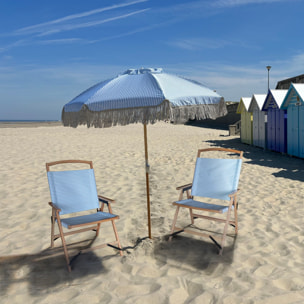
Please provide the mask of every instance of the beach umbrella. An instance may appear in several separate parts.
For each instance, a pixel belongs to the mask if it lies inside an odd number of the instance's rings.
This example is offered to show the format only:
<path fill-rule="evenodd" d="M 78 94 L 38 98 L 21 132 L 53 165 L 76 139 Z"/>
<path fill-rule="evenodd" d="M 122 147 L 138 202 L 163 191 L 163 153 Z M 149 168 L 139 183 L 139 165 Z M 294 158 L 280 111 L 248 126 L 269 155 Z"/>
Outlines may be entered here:
<path fill-rule="evenodd" d="M 77 127 L 79 125 L 83 125 L 92 126 L 100 128 L 118 125 L 125 125 L 133 123 L 142 123 L 144 127 L 145 161 L 146 173 L 147 211 L 148 215 L 148 230 L 149 238 L 152 238 L 151 231 L 150 206 L 149 177 L 149 171 L 147 137 L 147 124 L 162 120 L 166 120 L 175 123 L 183 123 L 190 119 L 196 119 L 200 120 L 209 118 L 214 119 L 227 114 L 227 109 L 223 97 L 199 83 L 198 82 L 163 72 L 160 68 L 153 69 L 147 68 L 131 69 L 111 79 L 103 81 L 93 86 L 76 97 L 64 106 L 62 112 L 62 121 L 65 126 Z"/>

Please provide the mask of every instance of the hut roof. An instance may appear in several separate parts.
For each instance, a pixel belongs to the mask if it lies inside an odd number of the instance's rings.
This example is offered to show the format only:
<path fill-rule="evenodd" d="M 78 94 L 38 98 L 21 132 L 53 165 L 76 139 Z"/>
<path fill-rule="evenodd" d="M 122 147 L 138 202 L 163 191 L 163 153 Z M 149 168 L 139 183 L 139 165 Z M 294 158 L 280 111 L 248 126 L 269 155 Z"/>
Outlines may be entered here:
<path fill-rule="evenodd" d="M 292 84 L 293 86 L 297 92 L 299 96 L 302 100 L 304 103 L 304 84 L 300 84 L 298 83 L 296 84 Z"/>
<path fill-rule="evenodd" d="M 267 111 L 270 108 L 280 108 L 286 95 L 288 91 L 289 90 L 269 90 L 269 91 L 266 98 L 262 108 L 263 111 Z"/>
<path fill-rule="evenodd" d="M 241 114 L 244 110 L 247 111 L 248 111 L 251 100 L 251 98 L 249 97 L 242 97 L 240 100 L 236 113 L 237 111 L 237 114 Z"/>
<path fill-rule="evenodd" d="M 281 106 L 281 109 L 287 109 L 289 105 L 289 104 L 293 104 L 304 103 L 304 84 L 294 84 L 292 83 L 285 97 Z"/>
<path fill-rule="evenodd" d="M 267 94 L 253 94 L 248 111 L 250 112 L 254 112 L 253 111 L 256 107 L 260 110 L 261 110 L 265 101 L 266 95 Z"/>

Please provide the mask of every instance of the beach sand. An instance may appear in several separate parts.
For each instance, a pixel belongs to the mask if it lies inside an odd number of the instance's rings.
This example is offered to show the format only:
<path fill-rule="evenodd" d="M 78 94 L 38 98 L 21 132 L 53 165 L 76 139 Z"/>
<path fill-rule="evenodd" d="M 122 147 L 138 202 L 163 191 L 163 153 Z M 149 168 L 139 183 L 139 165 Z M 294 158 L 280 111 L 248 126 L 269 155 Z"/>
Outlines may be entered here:
<path fill-rule="evenodd" d="M 9 303 L 201 303 L 254 303 L 267 304 L 304 303 L 304 222 L 303 186 L 304 176 L 304 160 L 242 144 L 238 136 L 228 137 L 228 131 L 187 125 L 174 125 L 160 121 L 154 125 L 148 125 L 152 227 L 153 240 L 148 239 L 145 182 L 143 128 L 141 124 L 100 129 L 80 127 L 75 129 L 54 125 L 31 128 L 22 126 L 16 127 L 0 128 L 1 149 L 0 200 L 0 303 Z M 78 159 L 93 160 L 98 193 L 117 200 L 112 210 L 121 217 L 116 223 L 121 242 L 124 249 L 124 256 L 120 257 L 112 248 L 104 248 L 82 254 L 73 262 L 73 272 L 68 273 L 62 250 L 50 250 L 50 223 L 51 209 L 48 204 L 50 200 L 45 163 L 63 159 Z M 168 238 L 175 210 L 171 203 L 178 198 L 177 186 L 191 182 L 198 148 L 213 147 L 211 146 L 233 148 L 245 151 L 239 186 L 241 190 L 239 197 L 239 233 L 236 239 L 229 236 L 222 256 L 217 255 L 216 246 L 209 240 L 181 233 L 168 243 Z M 112 237 L 111 225 L 103 224 L 100 239 Z M 182 224 L 188 224 L 189 217 L 186 213 L 181 219 Z M 93 232 L 79 237 L 93 237 Z M 55 244 L 60 247 L 60 239 Z"/>

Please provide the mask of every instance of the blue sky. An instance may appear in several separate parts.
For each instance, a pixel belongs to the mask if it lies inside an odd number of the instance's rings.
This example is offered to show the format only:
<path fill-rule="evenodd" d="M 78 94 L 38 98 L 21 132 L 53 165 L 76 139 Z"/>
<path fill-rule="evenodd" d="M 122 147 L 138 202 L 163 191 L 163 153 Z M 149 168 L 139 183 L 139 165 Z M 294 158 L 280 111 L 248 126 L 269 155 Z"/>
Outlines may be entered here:
<path fill-rule="evenodd" d="M 62 106 L 87 88 L 101 81 L 115 76 L 130 68 L 151 67 L 161 67 L 167 72 L 192 78 L 215 90 L 228 101 L 239 101 L 241 97 L 249 97 L 267 92 L 267 65 L 271 65 L 270 76 L 270 88 L 275 88 L 277 81 L 304 73 L 304 49 L 303 24 L 304 0 L 138 0 L 89 0 L 85 1 L 51 0 L 0 0 L 0 119 L 30 119 L 60 120 Z"/>

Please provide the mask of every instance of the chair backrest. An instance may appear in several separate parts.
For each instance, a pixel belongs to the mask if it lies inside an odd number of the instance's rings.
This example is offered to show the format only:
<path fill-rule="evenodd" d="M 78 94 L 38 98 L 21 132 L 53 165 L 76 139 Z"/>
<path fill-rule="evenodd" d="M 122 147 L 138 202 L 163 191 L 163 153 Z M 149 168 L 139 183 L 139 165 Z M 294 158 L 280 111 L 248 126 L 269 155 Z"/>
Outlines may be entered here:
<path fill-rule="evenodd" d="M 211 149 L 199 150 L 202 151 L 208 151 L 212 150 L 217 151 L 223 151 L 235 153 L 240 153 L 240 158 L 236 159 L 210 158 L 204 158 L 198 157 L 196 163 L 191 193 L 193 196 L 204 197 L 226 200 L 230 200 L 230 197 L 228 195 L 237 190 L 240 175 L 242 160 L 242 152 L 237 150 L 227 149 L 215 148 Z"/>
<path fill-rule="evenodd" d="M 65 214 L 84 211 L 92 209 L 99 208 L 99 202 L 97 193 L 95 177 L 93 169 L 74 170 L 64 171 L 49 171 L 47 163 L 47 173 L 51 197 L 52 201 L 57 207 L 61 209 L 60 214 Z"/>

